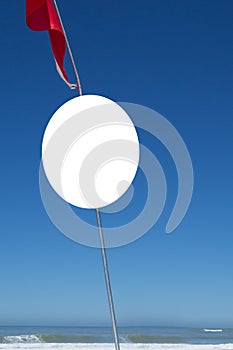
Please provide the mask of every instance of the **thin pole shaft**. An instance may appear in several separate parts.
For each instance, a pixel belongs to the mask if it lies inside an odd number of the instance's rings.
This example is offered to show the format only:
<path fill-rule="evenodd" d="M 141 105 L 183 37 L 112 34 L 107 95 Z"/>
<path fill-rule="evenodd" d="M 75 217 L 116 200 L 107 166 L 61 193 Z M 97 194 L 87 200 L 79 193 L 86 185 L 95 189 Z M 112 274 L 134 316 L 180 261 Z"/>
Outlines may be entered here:
<path fill-rule="evenodd" d="M 116 350 L 120 350 L 119 340 L 115 314 L 113 299 L 109 274 L 107 259 L 104 241 L 101 219 L 99 209 L 96 209 L 96 213 L 98 225 L 98 229 L 101 247 L 102 258 L 103 262 L 105 278 L 106 285 L 108 297 L 110 312 L 112 323 L 114 338 L 115 344 L 115 348 Z"/>
<path fill-rule="evenodd" d="M 81 97 L 82 93 L 82 89 L 80 80 L 78 72 L 74 59 L 70 45 L 67 37 L 65 29 L 63 23 L 60 13 L 59 8 L 58 8 L 56 0 L 53 0 L 61 26 L 63 31 L 67 47 L 68 51 L 71 61 L 75 75 L 76 79 L 77 87 L 79 91 L 79 94 Z"/>
<path fill-rule="evenodd" d="M 96 209 L 96 213 L 100 242 L 102 258 L 104 268 L 104 272 L 107 292 L 110 312 L 112 323 L 114 338 L 115 344 L 115 348 L 116 350 L 120 350 L 118 331 L 117 329 L 115 313 L 112 293 L 110 280 L 107 259 L 105 247 L 104 238 L 102 227 L 101 217 L 100 214 L 99 209 Z M 79 91 L 79 95 L 82 96 L 82 91 L 81 84 L 77 69 L 71 49 L 65 30 L 60 13 L 59 9 L 58 8 L 56 0 L 53 0 L 58 16 L 64 35 L 69 54 L 74 71 L 76 79 L 77 85 L 77 87 Z"/>

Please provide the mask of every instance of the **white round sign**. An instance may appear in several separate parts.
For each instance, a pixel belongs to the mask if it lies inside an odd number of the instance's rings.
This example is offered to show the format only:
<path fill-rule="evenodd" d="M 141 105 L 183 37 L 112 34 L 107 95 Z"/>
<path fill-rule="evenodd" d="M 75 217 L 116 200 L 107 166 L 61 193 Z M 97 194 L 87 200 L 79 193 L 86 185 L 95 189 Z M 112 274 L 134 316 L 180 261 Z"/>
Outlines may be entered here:
<path fill-rule="evenodd" d="M 124 109 L 114 102 L 104 97 L 96 95 L 83 95 L 70 100 L 63 105 L 54 113 L 47 126 L 43 137 L 42 148 L 42 160 L 45 173 L 53 189 L 67 202 L 78 207 L 91 209 L 104 207 L 118 200 L 128 189 L 134 178 L 138 167 L 139 157 L 139 142 L 134 125 Z"/>

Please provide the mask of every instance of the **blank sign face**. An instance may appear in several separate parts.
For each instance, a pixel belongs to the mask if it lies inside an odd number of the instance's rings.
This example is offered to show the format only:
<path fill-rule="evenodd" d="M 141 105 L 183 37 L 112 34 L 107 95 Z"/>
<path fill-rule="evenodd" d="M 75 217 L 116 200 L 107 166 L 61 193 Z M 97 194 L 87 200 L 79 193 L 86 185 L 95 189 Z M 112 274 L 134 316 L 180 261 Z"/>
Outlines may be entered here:
<path fill-rule="evenodd" d="M 42 160 L 45 173 L 52 187 L 64 200 L 73 205 L 78 207 L 91 209 L 104 207 L 116 201 L 127 191 L 135 176 L 138 167 L 139 157 L 139 144 L 137 134 L 134 126 L 130 118 L 124 110 L 116 103 L 104 97 L 95 95 L 84 95 L 75 98 L 67 102 L 56 111 L 50 120 L 47 126 L 43 137 L 42 148 Z"/>

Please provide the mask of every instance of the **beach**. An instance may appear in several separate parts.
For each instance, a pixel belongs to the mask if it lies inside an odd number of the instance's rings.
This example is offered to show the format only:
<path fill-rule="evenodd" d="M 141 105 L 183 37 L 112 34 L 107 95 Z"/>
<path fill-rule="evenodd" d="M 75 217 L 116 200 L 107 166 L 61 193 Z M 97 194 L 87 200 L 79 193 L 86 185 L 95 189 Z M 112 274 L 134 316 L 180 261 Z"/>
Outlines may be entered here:
<path fill-rule="evenodd" d="M 82 350 L 115 350 L 114 344 L 62 344 L 52 343 L 50 344 L 1 344 L 0 349 L 24 349 L 39 350 L 48 349 L 69 350 L 75 350 L 73 349 Z M 205 345 L 183 344 L 121 344 L 121 349 L 124 350 L 136 349 L 141 350 L 171 350 L 175 349 L 184 350 L 233 350 L 233 343 L 231 344 L 217 344 L 219 345 L 213 344 Z"/>

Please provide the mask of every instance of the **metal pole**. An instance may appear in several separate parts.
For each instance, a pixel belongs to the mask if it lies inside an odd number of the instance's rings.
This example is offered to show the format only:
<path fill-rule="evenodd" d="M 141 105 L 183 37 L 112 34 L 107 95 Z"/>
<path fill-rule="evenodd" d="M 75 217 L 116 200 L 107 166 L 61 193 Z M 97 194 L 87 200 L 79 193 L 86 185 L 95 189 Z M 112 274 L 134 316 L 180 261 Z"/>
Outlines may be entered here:
<path fill-rule="evenodd" d="M 67 37 L 65 29 L 63 23 L 58 6 L 56 0 L 53 0 L 61 26 L 63 31 L 67 47 L 71 61 L 74 71 L 76 79 L 77 85 L 78 91 L 79 89 L 79 93 L 80 97 L 82 95 L 82 91 L 80 79 L 78 73 L 78 72 L 74 59 L 70 45 Z"/>
<path fill-rule="evenodd" d="M 113 299 L 109 274 L 107 259 L 103 233 L 101 219 L 99 209 L 96 209 L 96 213 L 98 225 L 98 229 L 101 247 L 102 258 L 103 262 L 105 278 L 106 285 L 108 297 L 110 312 L 112 323 L 114 337 L 115 345 L 116 350 L 120 350 L 119 340 L 116 322 Z"/>
<path fill-rule="evenodd" d="M 96 213 L 100 243 L 102 258 L 104 268 L 104 272 L 107 292 L 110 312 L 112 323 L 114 337 L 115 347 L 116 350 L 120 350 L 119 340 L 117 327 L 115 313 L 112 293 L 110 280 L 108 266 L 105 246 L 104 241 L 104 237 L 103 233 L 100 213 L 99 209 L 96 209 Z M 57 5 L 56 0 L 53 0 L 59 19 L 64 35 L 66 42 L 69 54 L 71 60 L 75 75 L 77 83 L 77 87 L 79 91 L 80 96 L 82 95 L 82 91 L 81 84 L 76 65 L 73 56 L 69 43 L 64 27 L 60 13 Z"/>

